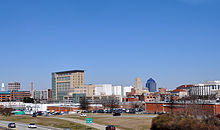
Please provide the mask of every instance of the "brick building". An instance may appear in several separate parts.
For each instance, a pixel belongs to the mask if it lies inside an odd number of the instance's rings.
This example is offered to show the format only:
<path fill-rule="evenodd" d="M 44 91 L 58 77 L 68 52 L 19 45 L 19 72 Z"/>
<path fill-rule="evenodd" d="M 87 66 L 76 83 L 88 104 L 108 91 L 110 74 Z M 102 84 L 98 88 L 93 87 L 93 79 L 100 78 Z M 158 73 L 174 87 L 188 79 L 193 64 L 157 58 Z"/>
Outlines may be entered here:
<path fill-rule="evenodd" d="M 5 91 L 1 91 L 0 94 L 0 101 L 3 102 L 7 101 L 11 101 L 11 97 L 10 92 Z"/>
<path fill-rule="evenodd" d="M 48 101 L 51 101 L 52 99 L 52 89 L 48 89 Z"/>
<path fill-rule="evenodd" d="M 1 102 L 10 101 L 23 101 L 24 97 L 30 97 L 30 92 L 28 91 L 1 91 L 0 94 L 0 100 Z"/>
<path fill-rule="evenodd" d="M 220 113 L 220 103 L 213 103 L 201 104 L 197 103 L 199 104 L 193 104 L 187 103 L 189 104 L 177 103 L 172 103 L 174 104 L 164 102 L 152 103 L 148 102 L 150 103 L 145 103 L 145 111 L 148 113 L 165 113 L 169 112 L 168 113 L 172 111 L 184 111 L 188 108 L 192 108 L 197 109 L 202 111 L 211 112 L 212 114 L 216 114 Z"/>
<path fill-rule="evenodd" d="M 10 93 L 11 97 L 11 101 L 24 101 L 22 100 L 26 97 L 30 97 L 31 95 L 30 91 L 11 91 Z"/>

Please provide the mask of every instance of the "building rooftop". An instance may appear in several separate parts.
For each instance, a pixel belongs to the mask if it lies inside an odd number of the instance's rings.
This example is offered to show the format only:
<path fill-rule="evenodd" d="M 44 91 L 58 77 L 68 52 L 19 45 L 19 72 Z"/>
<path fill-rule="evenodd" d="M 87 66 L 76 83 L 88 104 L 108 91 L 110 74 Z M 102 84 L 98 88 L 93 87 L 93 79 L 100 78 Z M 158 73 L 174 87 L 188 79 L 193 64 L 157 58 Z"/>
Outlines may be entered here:
<path fill-rule="evenodd" d="M 10 92 L 6 91 L 0 91 L 0 94 L 10 94 Z"/>
<path fill-rule="evenodd" d="M 176 88 L 177 89 L 186 89 L 194 86 L 192 85 L 182 85 Z"/>
<path fill-rule="evenodd" d="M 181 89 L 176 89 L 172 91 L 170 92 L 187 92 L 185 90 Z"/>
<path fill-rule="evenodd" d="M 53 72 L 58 74 L 65 73 L 69 73 L 80 72 L 84 72 L 84 70 L 68 70 L 70 71 L 65 71 L 55 72 Z"/>

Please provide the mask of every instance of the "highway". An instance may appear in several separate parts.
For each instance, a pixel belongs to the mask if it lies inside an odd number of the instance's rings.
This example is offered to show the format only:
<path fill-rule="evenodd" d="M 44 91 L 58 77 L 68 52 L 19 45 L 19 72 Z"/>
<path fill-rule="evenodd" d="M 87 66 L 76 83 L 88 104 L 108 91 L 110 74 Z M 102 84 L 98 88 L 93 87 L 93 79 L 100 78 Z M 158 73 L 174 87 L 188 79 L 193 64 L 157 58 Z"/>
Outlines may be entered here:
<path fill-rule="evenodd" d="M 15 122 L 16 124 L 16 130 L 30 130 L 32 129 L 28 128 L 28 124 L 21 123 Z M 62 130 L 58 128 L 53 128 L 45 126 L 41 126 L 36 124 L 37 126 L 38 127 L 33 130 Z M 0 119 L 0 126 L 5 127 L 7 128 L 9 123 L 11 123 L 11 121 L 1 121 Z"/>

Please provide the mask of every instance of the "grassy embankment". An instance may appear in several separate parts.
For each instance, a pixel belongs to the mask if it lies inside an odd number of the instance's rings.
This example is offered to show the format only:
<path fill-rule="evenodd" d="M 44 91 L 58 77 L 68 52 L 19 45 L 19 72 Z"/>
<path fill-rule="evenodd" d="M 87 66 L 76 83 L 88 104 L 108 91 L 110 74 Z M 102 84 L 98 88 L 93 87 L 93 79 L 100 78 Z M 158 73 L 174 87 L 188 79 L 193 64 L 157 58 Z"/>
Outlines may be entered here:
<path fill-rule="evenodd" d="M 67 121 L 59 119 L 50 118 L 40 117 L 33 117 L 25 115 L 21 115 L 23 116 L 7 116 L 9 117 L 4 116 L 0 116 L 0 120 L 10 121 L 15 122 L 27 123 L 27 124 L 31 123 L 35 123 L 37 125 L 47 126 L 51 127 L 60 128 L 70 128 L 76 130 L 74 129 L 79 130 L 86 129 L 86 127 L 87 126 L 83 125 L 69 121 Z M 92 130 L 97 130 L 94 128 L 92 128 Z"/>
<path fill-rule="evenodd" d="M 125 117 L 127 116 L 123 117 L 113 117 L 112 114 L 87 114 L 87 118 L 92 118 L 93 122 L 98 124 L 105 125 L 114 125 L 118 128 L 126 130 L 149 130 L 151 126 L 152 118 L 150 117 Z M 66 115 L 61 117 L 63 117 L 76 119 L 85 120 L 85 117 L 79 117 L 79 114 L 74 114 L 72 115 Z"/>

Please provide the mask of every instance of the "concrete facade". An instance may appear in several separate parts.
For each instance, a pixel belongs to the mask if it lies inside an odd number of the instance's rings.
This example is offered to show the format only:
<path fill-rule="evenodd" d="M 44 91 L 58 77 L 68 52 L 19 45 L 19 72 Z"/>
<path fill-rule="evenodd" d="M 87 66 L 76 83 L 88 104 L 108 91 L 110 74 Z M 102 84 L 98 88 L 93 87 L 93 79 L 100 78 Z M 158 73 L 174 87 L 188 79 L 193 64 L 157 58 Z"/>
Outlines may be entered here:
<path fill-rule="evenodd" d="M 141 80 L 140 78 L 135 78 L 134 84 L 134 88 L 137 90 L 142 90 L 143 89 L 142 85 Z"/>
<path fill-rule="evenodd" d="M 94 93 L 94 86 L 92 85 L 85 85 L 84 82 L 84 70 L 70 70 L 72 71 L 68 71 L 56 72 L 52 73 L 52 99 L 55 100 L 64 100 L 64 97 L 72 97 L 73 94 L 79 94 L 84 93 L 87 95 L 93 95 Z"/>
<path fill-rule="evenodd" d="M 217 94 L 219 89 L 220 89 L 220 81 L 208 81 L 206 82 L 202 83 L 204 84 L 197 84 L 191 87 L 189 93 L 189 95 L 203 96 L 214 95 L 212 94 Z"/>
<path fill-rule="evenodd" d="M 8 91 L 19 90 L 20 90 L 20 83 L 18 82 L 11 82 L 9 83 L 8 84 Z"/>

